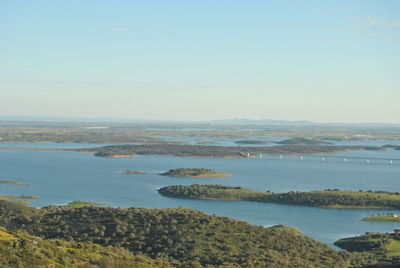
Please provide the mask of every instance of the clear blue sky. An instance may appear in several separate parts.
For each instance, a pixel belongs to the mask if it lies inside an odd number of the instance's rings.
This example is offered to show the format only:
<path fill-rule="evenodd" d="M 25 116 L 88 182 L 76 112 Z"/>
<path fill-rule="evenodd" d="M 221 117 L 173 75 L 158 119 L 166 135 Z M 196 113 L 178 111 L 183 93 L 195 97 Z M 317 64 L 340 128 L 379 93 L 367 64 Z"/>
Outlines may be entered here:
<path fill-rule="evenodd" d="M 136 1 L 102 0 L 0 0 L 0 115 L 46 115 L 92 117 L 108 117 L 177 120 L 201 120 L 231 118 L 273 119 L 353 122 L 368 121 L 400 122 L 400 0 L 273 0 L 157 0 Z"/>

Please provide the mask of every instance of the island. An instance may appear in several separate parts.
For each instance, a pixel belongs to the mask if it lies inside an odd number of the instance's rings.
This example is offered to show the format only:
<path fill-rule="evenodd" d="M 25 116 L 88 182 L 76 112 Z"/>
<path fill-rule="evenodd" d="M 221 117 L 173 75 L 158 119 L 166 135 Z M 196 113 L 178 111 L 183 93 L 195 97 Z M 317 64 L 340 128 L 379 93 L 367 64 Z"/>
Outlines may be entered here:
<path fill-rule="evenodd" d="M 125 174 L 146 174 L 148 173 L 140 171 L 132 170 L 128 170 L 128 169 L 123 171 L 120 173 Z"/>
<path fill-rule="evenodd" d="M 254 145 L 265 144 L 270 144 L 270 142 L 263 140 L 239 140 L 234 142 L 237 144 L 250 144 Z"/>
<path fill-rule="evenodd" d="M 285 193 L 264 192 L 251 190 L 240 187 L 217 185 L 206 185 L 194 184 L 189 186 L 177 185 L 164 187 L 158 190 L 161 195 L 168 197 L 205 200 L 221 200 L 244 201 L 252 201 L 272 203 L 319 207 L 325 208 L 350 209 L 400 209 L 400 193 L 395 192 L 377 191 L 348 191 L 333 189 L 305 192 L 292 191 Z"/>
<path fill-rule="evenodd" d="M 181 177 L 200 178 L 208 178 L 223 177 L 227 177 L 232 175 L 227 173 L 216 171 L 216 170 L 201 168 L 180 168 L 176 169 L 172 169 L 164 173 L 159 174 L 163 176 L 176 177 Z"/>
<path fill-rule="evenodd" d="M 30 203 L 31 202 L 25 199 L 34 199 L 38 198 L 37 196 L 29 195 L 0 195 L 0 201 L 4 201 L 6 200 L 12 203 L 23 205 L 29 205 Z"/>
<path fill-rule="evenodd" d="M 0 180 L 0 184 L 12 184 L 17 185 L 30 186 L 31 184 L 22 183 L 18 181 L 10 180 Z"/>
<path fill-rule="evenodd" d="M 292 138 L 290 139 L 289 139 L 277 142 L 277 144 L 294 145 L 332 145 L 332 143 L 325 141 L 321 139 L 317 139 L 299 138 Z"/>
<path fill-rule="evenodd" d="M 400 216 L 396 214 L 392 213 L 386 213 L 388 214 L 384 214 L 372 215 L 368 217 L 362 219 L 362 221 L 382 222 L 400 222 Z"/>
<path fill-rule="evenodd" d="M 389 266 L 376 266 L 379 267 L 391 268 L 400 267 L 400 230 L 396 229 L 393 233 L 380 233 L 368 232 L 363 235 L 341 239 L 333 243 L 337 246 L 350 252 L 354 252 L 367 253 L 372 254 L 375 258 L 379 259 L 381 263 L 385 263 Z"/>

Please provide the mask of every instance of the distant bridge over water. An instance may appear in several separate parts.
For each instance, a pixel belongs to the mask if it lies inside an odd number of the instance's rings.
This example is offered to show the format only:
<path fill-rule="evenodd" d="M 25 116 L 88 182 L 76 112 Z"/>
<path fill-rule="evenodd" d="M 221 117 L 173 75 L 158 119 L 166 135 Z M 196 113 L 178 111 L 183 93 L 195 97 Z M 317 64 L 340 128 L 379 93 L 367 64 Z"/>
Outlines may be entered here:
<path fill-rule="evenodd" d="M 289 159 L 291 160 L 310 161 L 331 162 L 355 163 L 359 163 L 374 164 L 374 163 L 385 164 L 391 165 L 400 164 L 400 158 L 380 158 L 376 157 L 354 156 L 349 156 L 327 155 L 314 154 L 294 155 L 289 155 L 265 156 L 261 154 L 258 156 L 261 158 L 265 157 L 268 158 L 277 158 L 281 160 Z"/>

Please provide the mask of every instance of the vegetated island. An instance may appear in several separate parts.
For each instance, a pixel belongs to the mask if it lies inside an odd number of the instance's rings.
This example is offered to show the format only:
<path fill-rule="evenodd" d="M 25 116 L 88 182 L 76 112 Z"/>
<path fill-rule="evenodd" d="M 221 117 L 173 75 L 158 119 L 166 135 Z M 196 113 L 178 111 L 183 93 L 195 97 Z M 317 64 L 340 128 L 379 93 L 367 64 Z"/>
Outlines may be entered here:
<path fill-rule="evenodd" d="M 22 183 L 18 181 L 12 180 L 0 180 L 0 184 L 13 184 L 17 185 L 30 186 L 31 184 Z"/>
<path fill-rule="evenodd" d="M 368 232 L 363 235 L 341 239 L 335 242 L 334 244 L 339 247 L 347 250 L 351 252 L 372 253 L 379 261 L 380 259 L 381 266 L 376 266 L 378 267 L 393 268 L 400 267 L 400 230 L 396 229 L 393 233 L 380 233 Z M 385 263 L 388 266 L 384 266 Z"/>
<path fill-rule="evenodd" d="M 61 261 L 59 255 L 64 251 L 65 262 L 56 267 L 90 267 L 81 265 L 88 262 L 93 267 L 166 267 L 205 267 L 209 268 L 258 267 L 280 268 L 317 267 L 338 268 L 362 267 L 379 263 L 368 254 L 342 252 L 309 238 L 293 228 L 280 225 L 266 228 L 230 218 L 208 215 L 200 211 L 184 208 L 156 209 L 132 208 L 90 207 L 75 208 L 52 206 L 39 209 L 19 205 L 5 201 L 0 201 L 0 225 L 7 229 L 0 234 L 6 242 L 0 241 L 0 250 L 4 250 L 0 261 L 29 263 L 26 267 L 33 267 L 30 262 L 49 258 L 56 263 Z M 141 266 L 130 266 L 132 259 L 132 253 L 140 259 L 155 265 Z M 14 237 L 19 238 L 19 233 L 24 234 L 24 243 L 15 243 L 11 241 Z M 14 256 L 6 253 L 14 252 L 18 249 L 23 250 Z M 38 250 L 43 246 L 48 246 L 48 250 L 44 252 Z M 103 265 L 101 261 L 104 255 L 108 257 Z M 81 261 L 75 264 L 71 261 L 76 258 Z M 123 260 L 119 259 L 120 256 L 127 256 Z M 85 260 L 80 258 L 87 253 Z M 89 254 L 95 250 L 97 254 Z M 124 266 L 122 260 L 128 263 Z M 53 242 L 57 245 L 55 249 Z"/>
<path fill-rule="evenodd" d="M 368 217 L 362 219 L 362 221 L 366 221 L 381 222 L 400 222 L 400 216 L 394 213 L 386 213 L 388 214 L 384 214 L 372 215 Z"/>
<path fill-rule="evenodd" d="M 333 143 L 325 141 L 321 139 L 317 139 L 299 138 L 290 138 L 292 139 L 288 139 L 281 141 L 277 142 L 277 144 L 294 145 L 332 145 Z"/>
<path fill-rule="evenodd" d="M 69 151 L 82 152 L 94 152 L 95 156 L 104 157 L 115 157 L 141 155 L 164 155 L 188 157 L 209 157 L 232 158 L 258 156 L 261 154 L 270 155 L 276 155 L 321 154 L 328 154 L 346 151 L 363 150 L 384 150 L 388 149 L 376 146 L 351 146 L 311 145 L 289 145 L 267 146 L 220 146 L 198 145 L 174 144 L 142 144 L 140 145 L 130 144 L 128 145 L 116 145 L 84 149 L 72 149 Z"/>
<path fill-rule="evenodd" d="M 177 185 L 164 187 L 158 190 L 160 194 L 169 197 L 205 200 L 222 200 L 245 201 L 252 201 L 285 204 L 329 208 L 352 209 L 400 209 L 400 193 L 396 193 L 381 191 L 346 191 L 334 189 L 330 189 L 318 191 L 303 192 L 293 191 L 285 193 L 277 193 L 256 191 L 238 187 L 219 185 L 205 185 L 195 184 L 189 186 Z"/>
<path fill-rule="evenodd" d="M 142 171 L 130 170 L 128 169 L 121 172 L 123 174 L 147 174 L 147 173 Z"/>
<path fill-rule="evenodd" d="M 204 178 L 223 177 L 227 177 L 232 175 L 230 174 L 210 169 L 200 168 L 179 168 L 177 169 L 172 169 L 164 173 L 159 174 L 163 176 L 176 177 L 181 177 L 200 178 Z"/>
<path fill-rule="evenodd" d="M 29 205 L 30 203 L 31 202 L 25 199 L 34 199 L 38 198 L 37 196 L 29 195 L 0 195 L 0 201 L 8 200 L 9 202 L 16 203 L 22 205 Z"/>
<path fill-rule="evenodd" d="M 250 144 L 254 145 L 263 144 L 270 144 L 270 142 L 269 141 L 261 140 L 239 140 L 234 142 L 237 144 Z"/>

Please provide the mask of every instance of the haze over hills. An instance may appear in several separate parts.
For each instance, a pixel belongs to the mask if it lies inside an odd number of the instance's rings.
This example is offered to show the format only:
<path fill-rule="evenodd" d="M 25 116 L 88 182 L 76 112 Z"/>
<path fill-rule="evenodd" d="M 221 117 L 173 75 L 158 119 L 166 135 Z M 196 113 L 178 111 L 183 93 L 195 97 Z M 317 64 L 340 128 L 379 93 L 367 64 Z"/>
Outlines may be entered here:
<path fill-rule="evenodd" d="M 28 122 L 34 121 L 51 122 L 99 122 L 108 123 L 106 122 L 115 123 L 163 123 L 168 124 L 172 123 L 179 124 L 201 124 L 224 125 L 285 125 L 308 126 L 316 126 L 320 125 L 333 126 L 349 126 L 372 127 L 400 127 L 400 123 L 380 122 L 358 122 L 354 123 L 340 122 L 315 122 L 308 120 L 295 121 L 289 120 L 259 119 L 249 119 L 245 118 L 235 119 L 223 119 L 204 121 L 186 121 L 164 120 L 143 119 L 137 118 L 117 118 L 111 117 L 107 118 L 97 117 L 77 117 L 55 116 L 31 116 L 17 115 L 15 116 L 0 116 L 0 121 L 5 121 Z"/>

